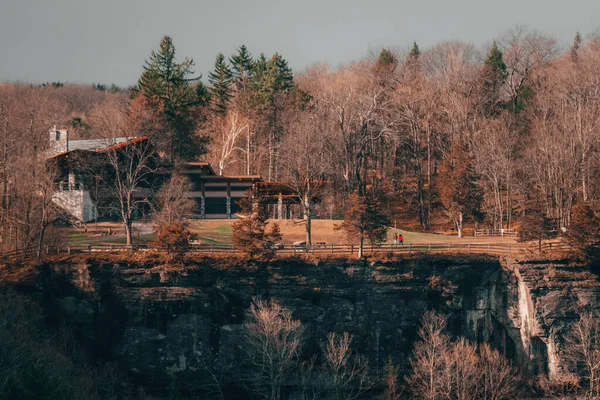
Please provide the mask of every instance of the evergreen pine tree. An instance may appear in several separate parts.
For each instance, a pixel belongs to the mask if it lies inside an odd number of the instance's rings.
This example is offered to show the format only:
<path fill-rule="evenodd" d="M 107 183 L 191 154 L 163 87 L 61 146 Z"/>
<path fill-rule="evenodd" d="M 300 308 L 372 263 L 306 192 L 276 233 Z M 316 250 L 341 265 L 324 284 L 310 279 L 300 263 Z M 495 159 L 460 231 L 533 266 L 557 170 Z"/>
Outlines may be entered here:
<path fill-rule="evenodd" d="M 175 160 L 183 160 L 192 159 L 204 152 L 204 143 L 195 136 L 196 121 L 191 117 L 191 109 L 202 102 L 190 83 L 194 81 L 198 81 L 201 77 L 193 77 L 193 60 L 186 58 L 180 63 L 175 62 L 175 47 L 172 40 L 169 36 L 165 36 L 161 41 L 158 52 L 152 52 L 144 67 L 144 71 L 132 93 L 134 97 L 141 93 L 149 99 L 154 106 L 154 111 L 159 114 L 163 122 L 165 134 L 163 138 L 155 143 L 159 149 L 164 151 L 168 158 Z"/>
<path fill-rule="evenodd" d="M 464 147 L 458 143 L 454 147 L 451 153 L 443 162 L 441 166 L 439 178 L 440 182 L 444 182 L 440 189 L 440 199 L 445 208 L 448 215 L 453 221 L 458 232 L 458 237 L 462 238 L 464 221 L 471 217 L 477 219 L 480 217 L 480 210 L 483 199 L 483 194 L 481 188 L 477 183 L 478 177 L 474 170 L 471 157 Z"/>
<path fill-rule="evenodd" d="M 272 57 L 268 64 L 268 69 L 270 73 L 273 77 L 273 91 L 276 92 L 290 91 L 294 86 L 293 73 L 287 62 L 279 53 L 275 53 Z"/>
<path fill-rule="evenodd" d="M 534 240 L 538 241 L 538 248 L 541 252 L 542 241 L 554 237 L 556 234 L 556 230 L 552 219 L 547 217 L 545 210 L 545 207 L 540 198 L 539 193 L 526 200 L 525 209 L 525 214 L 521 222 L 521 227 L 519 231 L 519 242 L 525 242 Z"/>
<path fill-rule="evenodd" d="M 272 96 L 273 78 L 271 74 L 269 73 L 268 62 L 264 54 L 261 54 L 254 64 L 251 85 L 252 89 L 256 96 L 257 105 L 261 108 L 272 103 Z"/>
<path fill-rule="evenodd" d="M 232 73 L 225 61 L 225 56 L 221 53 L 219 53 L 216 58 L 214 71 L 209 73 L 209 81 L 211 85 L 210 92 L 213 103 L 213 111 L 218 114 L 224 115 L 226 114 L 228 105 L 231 99 L 230 86 L 232 79 Z"/>
<path fill-rule="evenodd" d="M 409 56 L 410 57 L 415 60 L 419 59 L 421 52 L 420 54 L 420 50 L 416 41 L 414 41 L 413 44 L 413 46 L 410 51 Z"/>
<path fill-rule="evenodd" d="M 393 74 L 398 64 L 397 58 L 395 56 L 389 49 L 383 48 L 380 52 L 376 62 L 374 66 L 374 71 L 376 75 L 381 86 L 389 86 L 393 81 Z"/>
<path fill-rule="evenodd" d="M 502 86 L 505 82 L 507 74 L 507 68 L 503 60 L 503 55 L 496 42 L 494 41 L 492 46 L 485 61 L 483 82 L 484 88 L 484 113 L 489 116 L 498 114 L 503 105 L 501 99 L 501 93 L 500 93 Z"/>
<path fill-rule="evenodd" d="M 380 52 L 379 56 L 378 57 L 377 64 L 383 67 L 384 66 L 388 66 L 396 64 L 397 61 L 396 58 L 389 49 L 385 48 L 383 48 Z"/>
<path fill-rule="evenodd" d="M 359 258 L 362 258 L 364 244 L 367 239 L 373 244 L 378 244 L 386 240 L 389 223 L 390 224 L 389 220 L 382 212 L 379 204 L 372 195 L 360 195 L 354 192 L 349 199 L 349 206 L 344 215 L 344 222 L 338 227 L 346 232 L 348 239 L 352 242 L 358 242 L 359 246 L 358 253 Z"/>
<path fill-rule="evenodd" d="M 582 38 L 581 33 L 577 32 L 574 39 L 573 43 L 570 49 L 570 53 L 571 59 L 574 63 L 578 61 L 578 53 L 582 43 Z"/>
<path fill-rule="evenodd" d="M 409 79 L 415 79 L 418 75 L 420 68 L 420 60 L 419 62 L 420 55 L 420 51 L 416 41 L 415 41 L 406 59 L 406 64 L 408 68 L 409 74 Z"/>
<path fill-rule="evenodd" d="M 253 60 L 245 45 L 241 45 L 238 49 L 237 55 L 230 57 L 230 61 L 233 80 L 235 87 L 238 92 L 244 90 L 252 76 Z"/>

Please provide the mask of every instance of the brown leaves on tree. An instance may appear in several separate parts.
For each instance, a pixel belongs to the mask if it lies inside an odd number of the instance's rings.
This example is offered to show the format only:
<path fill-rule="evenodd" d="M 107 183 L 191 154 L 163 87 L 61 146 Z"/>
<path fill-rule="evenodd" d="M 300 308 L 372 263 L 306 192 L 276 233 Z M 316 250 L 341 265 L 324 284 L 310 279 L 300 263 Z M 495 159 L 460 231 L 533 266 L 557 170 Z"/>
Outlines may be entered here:
<path fill-rule="evenodd" d="M 267 260 L 272 259 L 275 255 L 275 243 L 281 240 L 281 235 L 278 223 L 274 224 L 270 230 L 267 230 L 267 218 L 265 198 L 260 192 L 253 190 L 249 190 L 244 197 L 238 203 L 241 208 L 240 215 L 240 219 L 232 225 L 234 243 L 237 249 L 242 251 L 247 254 L 251 260 L 256 259 L 262 259 Z"/>
<path fill-rule="evenodd" d="M 570 225 L 565 235 L 566 239 L 572 247 L 578 251 L 580 255 L 595 263 L 600 262 L 600 211 L 598 207 L 594 207 L 590 204 L 587 203 L 576 206 L 574 209 Z"/>
<path fill-rule="evenodd" d="M 169 254 L 173 255 L 176 259 L 181 260 L 185 254 L 191 249 L 191 241 L 195 240 L 197 236 L 189 231 L 184 223 L 178 222 L 172 222 L 174 223 L 165 224 L 157 228 L 156 236 L 155 240 L 150 243 L 151 246 L 166 250 Z"/>

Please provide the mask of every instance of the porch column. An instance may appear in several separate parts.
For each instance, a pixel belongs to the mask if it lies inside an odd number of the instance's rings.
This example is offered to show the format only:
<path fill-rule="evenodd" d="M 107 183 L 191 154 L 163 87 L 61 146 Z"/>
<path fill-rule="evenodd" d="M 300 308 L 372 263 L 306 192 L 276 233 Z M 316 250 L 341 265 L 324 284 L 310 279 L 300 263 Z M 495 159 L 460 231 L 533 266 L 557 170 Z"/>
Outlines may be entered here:
<path fill-rule="evenodd" d="M 205 185 L 204 181 L 201 181 L 201 190 L 200 209 L 200 215 L 202 219 L 205 219 L 206 215 L 206 210 L 205 191 Z"/>
<path fill-rule="evenodd" d="M 227 218 L 230 219 L 231 219 L 231 187 L 229 179 L 227 182 L 227 191 L 226 204 L 226 208 Z"/>
<path fill-rule="evenodd" d="M 76 179 L 75 176 L 74 172 L 70 170 L 68 174 L 68 182 L 69 190 L 74 190 L 75 188 Z"/>
<path fill-rule="evenodd" d="M 283 200 L 282 193 L 280 192 L 278 197 L 277 210 L 277 217 L 279 220 L 284 219 L 283 212 Z"/>

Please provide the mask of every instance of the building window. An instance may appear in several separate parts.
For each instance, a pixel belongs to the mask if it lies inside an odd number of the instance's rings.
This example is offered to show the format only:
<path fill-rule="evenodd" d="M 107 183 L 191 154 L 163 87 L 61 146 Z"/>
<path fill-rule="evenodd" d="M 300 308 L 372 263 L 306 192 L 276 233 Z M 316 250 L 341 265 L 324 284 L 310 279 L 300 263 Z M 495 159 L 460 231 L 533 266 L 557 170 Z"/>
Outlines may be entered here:
<path fill-rule="evenodd" d="M 205 198 L 205 214 L 226 214 L 226 198 Z"/>
<path fill-rule="evenodd" d="M 57 130 L 55 133 L 56 135 L 56 141 L 59 141 L 60 139 L 61 132 Z"/>

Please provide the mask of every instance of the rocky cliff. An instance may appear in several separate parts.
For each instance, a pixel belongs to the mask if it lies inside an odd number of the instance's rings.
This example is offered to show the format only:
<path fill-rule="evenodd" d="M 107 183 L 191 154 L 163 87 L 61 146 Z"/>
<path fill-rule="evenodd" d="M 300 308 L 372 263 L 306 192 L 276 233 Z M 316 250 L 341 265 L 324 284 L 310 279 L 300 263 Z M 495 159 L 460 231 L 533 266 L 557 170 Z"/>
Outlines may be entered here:
<path fill-rule="evenodd" d="M 450 333 L 492 343 L 530 374 L 548 373 L 552 376 L 560 371 L 560 339 L 583 305 L 598 307 L 598 285 L 594 276 L 582 268 L 557 263 L 504 261 L 483 256 L 419 256 L 391 261 L 361 262 L 336 259 L 309 261 L 299 258 L 254 265 L 232 259 L 201 259 L 178 266 L 166 265 L 152 255 L 136 261 L 118 260 L 98 256 L 65 259 L 44 265 L 44 288 L 46 303 L 51 314 L 66 319 L 99 356 L 116 360 L 136 379 L 156 393 L 165 393 L 172 384 L 188 392 L 204 390 L 221 378 L 233 391 L 250 367 L 246 352 L 243 326 L 253 297 L 275 298 L 306 326 L 305 354 L 315 353 L 328 332 L 348 332 L 354 335 L 356 349 L 368 356 L 373 373 L 380 371 L 389 355 L 400 365 L 407 366 L 420 318 L 425 311 L 433 308 L 450 315 Z"/>

